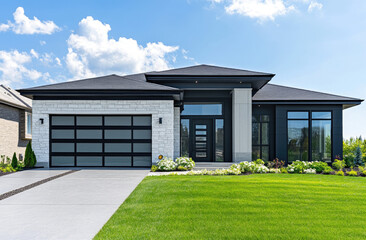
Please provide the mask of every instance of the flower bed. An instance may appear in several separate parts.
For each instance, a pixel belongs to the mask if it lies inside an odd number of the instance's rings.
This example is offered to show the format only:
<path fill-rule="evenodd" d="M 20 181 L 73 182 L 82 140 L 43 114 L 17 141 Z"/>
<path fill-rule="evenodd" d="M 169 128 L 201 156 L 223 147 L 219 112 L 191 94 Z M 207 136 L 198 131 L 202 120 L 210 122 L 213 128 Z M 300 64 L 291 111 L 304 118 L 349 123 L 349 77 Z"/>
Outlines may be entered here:
<path fill-rule="evenodd" d="M 260 158 L 252 162 L 245 161 L 237 164 L 233 164 L 229 169 L 203 170 L 192 170 L 195 165 L 194 161 L 190 158 L 184 157 L 179 157 L 174 161 L 169 158 L 165 158 L 159 161 L 156 166 L 152 166 L 152 172 L 159 171 L 164 172 L 171 172 L 165 174 L 152 174 L 155 175 L 219 175 L 264 174 L 271 174 L 322 174 L 344 176 L 361 176 L 366 177 L 366 171 L 361 165 L 356 169 L 352 168 L 346 169 L 344 167 L 345 165 L 343 160 L 336 160 L 333 164 L 333 168 L 327 165 L 327 163 L 318 161 L 310 162 L 296 160 L 285 168 L 283 162 L 276 159 L 265 166 L 264 162 Z M 172 172 L 173 171 L 185 171 L 183 172 Z"/>

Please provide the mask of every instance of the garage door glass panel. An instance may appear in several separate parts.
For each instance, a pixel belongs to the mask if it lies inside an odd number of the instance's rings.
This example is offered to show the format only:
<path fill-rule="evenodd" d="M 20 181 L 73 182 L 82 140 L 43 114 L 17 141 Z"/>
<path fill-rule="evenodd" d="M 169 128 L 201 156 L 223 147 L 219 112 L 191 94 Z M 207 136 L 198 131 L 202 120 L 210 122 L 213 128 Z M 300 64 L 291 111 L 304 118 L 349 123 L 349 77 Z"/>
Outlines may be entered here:
<path fill-rule="evenodd" d="M 131 139 L 131 130 L 105 130 L 105 139 Z"/>
<path fill-rule="evenodd" d="M 136 126 L 151 126 L 151 117 L 149 116 L 134 116 L 133 119 L 133 125 Z"/>
<path fill-rule="evenodd" d="M 133 166 L 141 166 L 139 167 L 147 166 L 151 166 L 151 157 L 149 156 L 135 156 L 133 159 Z"/>
<path fill-rule="evenodd" d="M 53 126 L 73 126 L 74 124 L 74 116 L 52 116 L 52 120 L 51 122 Z"/>
<path fill-rule="evenodd" d="M 105 126 L 131 126 L 131 117 L 129 116 L 106 116 L 105 119 Z"/>
<path fill-rule="evenodd" d="M 74 152 L 74 143 L 52 143 L 52 151 L 55 152 Z"/>
<path fill-rule="evenodd" d="M 106 156 L 105 159 L 105 166 L 119 166 L 121 167 L 126 166 L 131 166 L 131 157 L 129 156 Z"/>
<path fill-rule="evenodd" d="M 102 143 L 77 143 L 77 152 L 102 152 Z"/>
<path fill-rule="evenodd" d="M 78 116 L 77 119 L 77 125 L 80 126 L 101 126 L 102 124 L 102 117 L 100 116 Z"/>
<path fill-rule="evenodd" d="M 102 157 L 98 156 L 79 156 L 75 159 L 77 159 L 77 166 L 102 166 L 102 161 L 103 163 Z"/>
<path fill-rule="evenodd" d="M 102 139 L 102 130 L 79 130 L 81 129 L 77 130 L 77 138 L 80 139 Z"/>
<path fill-rule="evenodd" d="M 133 146 L 133 151 L 136 153 L 146 153 L 151 152 L 151 144 L 149 143 L 134 143 Z"/>
<path fill-rule="evenodd" d="M 52 139 L 74 139 L 74 130 L 61 129 L 57 130 L 56 129 L 52 130 L 52 135 L 51 133 Z"/>
<path fill-rule="evenodd" d="M 105 146 L 105 152 L 131 152 L 131 144 L 129 143 L 106 143 Z"/>
<path fill-rule="evenodd" d="M 133 138 L 136 139 L 151 139 L 151 130 L 134 130 L 133 133 Z"/>
<path fill-rule="evenodd" d="M 52 166 L 74 166 L 74 156 L 53 156 L 52 159 Z"/>

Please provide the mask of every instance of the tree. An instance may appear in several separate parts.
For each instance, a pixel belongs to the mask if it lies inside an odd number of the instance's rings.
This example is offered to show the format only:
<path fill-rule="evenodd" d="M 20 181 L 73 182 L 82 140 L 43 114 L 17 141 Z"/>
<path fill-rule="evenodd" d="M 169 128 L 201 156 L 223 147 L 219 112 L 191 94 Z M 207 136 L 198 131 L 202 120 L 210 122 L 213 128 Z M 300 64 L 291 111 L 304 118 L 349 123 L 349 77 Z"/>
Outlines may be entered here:
<path fill-rule="evenodd" d="M 18 165 L 18 160 L 16 156 L 16 153 L 14 152 L 11 163 L 11 165 L 13 169 L 17 169 Z"/>
<path fill-rule="evenodd" d="M 33 152 L 32 150 L 31 143 L 30 140 L 26 147 L 25 155 L 24 160 L 24 166 L 27 167 L 32 167 L 31 164 L 32 158 L 31 160 L 32 156 L 32 152 Z"/>
<path fill-rule="evenodd" d="M 363 165 L 362 156 L 361 147 L 359 146 L 356 147 L 354 162 L 355 166 L 359 166 Z"/>
<path fill-rule="evenodd" d="M 36 157 L 34 151 L 32 151 L 31 158 L 31 160 L 30 167 L 34 167 L 35 166 L 37 161 L 36 162 Z"/>

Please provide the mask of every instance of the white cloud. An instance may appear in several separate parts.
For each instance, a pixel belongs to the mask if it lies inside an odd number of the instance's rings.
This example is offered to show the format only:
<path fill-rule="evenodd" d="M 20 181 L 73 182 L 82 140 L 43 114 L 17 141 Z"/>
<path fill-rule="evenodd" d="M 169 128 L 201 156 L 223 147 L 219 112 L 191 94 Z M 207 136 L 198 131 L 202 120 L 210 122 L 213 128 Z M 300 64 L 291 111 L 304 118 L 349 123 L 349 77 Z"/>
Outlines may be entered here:
<path fill-rule="evenodd" d="M 301 8 L 300 4 L 301 5 L 308 5 L 308 12 L 312 12 L 314 10 L 321 10 L 323 6 L 322 4 L 315 0 L 311 1 L 312 0 L 208 0 L 212 5 L 217 4 L 224 3 L 226 13 L 231 14 L 231 15 L 236 14 L 252 18 L 257 19 L 261 22 L 268 20 L 275 20 L 275 18 L 279 16 L 283 16 L 293 11 Z"/>
<path fill-rule="evenodd" d="M 22 7 L 18 7 L 14 13 L 13 12 L 14 22 L 8 21 L 8 23 L 6 24 L 1 24 L 0 27 L 0 31 L 5 31 L 12 30 L 14 33 L 19 34 L 51 34 L 61 29 L 52 21 L 40 21 L 38 18 L 34 17 L 33 19 L 29 19 L 24 13 L 24 9 Z"/>
<path fill-rule="evenodd" d="M 38 59 L 39 58 L 39 54 L 33 49 L 31 49 L 30 52 L 30 54 L 34 57 Z"/>
<path fill-rule="evenodd" d="M 156 70 L 169 69 L 169 58 L 168 54 L 176 51 L 180 47 L 174 46 L 167 46 L 161 42 L 153 43 L 147 43 L 146 47 L 139 45 L 137 41 L 131 38 L 120 37 L 118 40 L 109 38 L 108 33 L 111 29 L 110 24 L 104 24 L 98 20 L 94 20 L 90 15 L 79 22 L 79 33 L 72 33 L 67 41 L 68 45 L 68 53 L 66 57 L 66 65 L 70 73 L 76 78 L 83 78 L 112 73 L 123 74 Z"/>
<path fill-rule="evenodd" d="M 256 18 L 262 21 L 267 20 L 274 20 L 275 17 L 287 14 L 290 11 L 294 9 L 293 5 L 286 6 L 283 0 L 231 0 L 228 6 L 225 7 L 226 12 L 229 14 L 238 14 L 250 17 L 251 18 Z"/>
<path fill-rule="evenodd" d="M 11 85 L 17 83 L 22 83 L 23 79 L 37 80 L 42 77 L 42 73 L 37 71 L 33 69 L 28 68 L 24 65 L 31 63 L 32 59 L 31 55 L 25 52 L 19 52 L 16 50 L 11 51 L 0 51 L 0 82 L 7 85 Z"/>
<path fill-rule="evenodd" d="M 311 1 L 309 7 L 308 6 L 308 11 L 311 12 L 315 10 L 321 10 L 323 6 L 324 5 L 320 3 L 315 1 Z"/>
<path fill-rule="evenodd" d="M 46 44 L 46 41 L 41 40 L 40 43 L 41 47 L 42 46 Z"/>
<path fill-rule="evenodd" d="M 189 57 L 188 54 L 190 52 L 184 49 L 182 49 L 182 52 L 181 50 L 184 59 L 187 60 L 194 61 L 194 58 L 193 57 Z"/>

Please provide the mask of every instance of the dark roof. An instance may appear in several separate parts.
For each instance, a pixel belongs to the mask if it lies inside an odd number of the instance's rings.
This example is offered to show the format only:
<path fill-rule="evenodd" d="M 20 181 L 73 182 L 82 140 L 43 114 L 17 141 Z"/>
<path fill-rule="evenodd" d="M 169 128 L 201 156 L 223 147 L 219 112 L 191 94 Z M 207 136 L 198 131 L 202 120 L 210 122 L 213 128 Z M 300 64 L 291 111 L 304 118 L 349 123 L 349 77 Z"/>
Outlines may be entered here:
<path fill-rule="evenodd" d="M 274 74 L 269 73 L 257 72 L 245 70 L 230 68 L 201 64 L 203 65 L 198 65 L 194 66 L 179 68 L 163 71 L 158 71 L 146 73 L 146 75 L 155 75 L 162 76 L 166 75 L 191 76 L 270 76 L 274 77 Z"/>
<path fill-rule="evenodd" d="M 4 104 L 18 108 L 26 110 L 31 111 L 32 106 L 32 102 L 29 98 L 23 97 L 25 96 L 20 95 L 20 93 L 13 89 L 7 86 L 1 85 L 0 86 L 0 103 Z"/>
<path fill-rule="evenodd" d="M 179 90 L 172 87 L 147 82 L 142 80 L 143 74 L 138 74 L 127 76 L 119 76 L 114 74 L 105 76 L 86 79 L 81 80 L 71 81 L 53 84 L 19 90 L 23 92 L 26 91 L 30 91 L 37 90 L 35 91 L 52 90 L 145 90 L 155 90 L 164 91 Z M 142 81 L 137 81 L 138 79 Z"/>
<path fill-rule="evenodd" d="M 350 101 L 361 102 L 364 100 L 360 99 L 347 97 L 331 94 L 302 89 L 290 87 L 271 84 L 267 84 L 256 93 L 253 97 L 253 101 L 346 101 Z"/>

